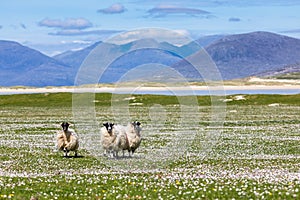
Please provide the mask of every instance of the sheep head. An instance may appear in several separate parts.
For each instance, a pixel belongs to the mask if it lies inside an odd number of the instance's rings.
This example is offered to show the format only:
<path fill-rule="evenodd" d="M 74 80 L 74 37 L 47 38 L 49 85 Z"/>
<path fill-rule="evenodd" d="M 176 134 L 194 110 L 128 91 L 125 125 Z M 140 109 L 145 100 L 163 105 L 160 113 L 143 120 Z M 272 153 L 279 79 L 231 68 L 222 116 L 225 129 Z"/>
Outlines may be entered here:
<path fill-rule="evenodd" d="M 135 122 L 131 122 L 131 125 L 134 127 L 135 131 L 139 132 L 140 131 L 140 127 L 141 123 L 138 121 L 133 121 Z"/>
<path fill-rule="evenodd" d="M 64 131 L 68 131 L 68 128 L 70 124 L 67 122 L 63 122 L 61 125 L 61 126 L 63 130 Z"/>
<path fill-rule="evenodd" d="M 107 131 L 110 135 L 112 132 L 112 128 L 113 130 L 114 123 L 111 123 L 107 122 L 102 124 L 104 125 L 102 126 L 105 126 L 107 130 Z"/>
<path fill-rule="evenodd" d="M 132 122 L 132 125 L 136 127 L 136 126 L 140 126 L 141 124 L 141 123 L 137 121 L 133 121 L 135 122 Z"/>

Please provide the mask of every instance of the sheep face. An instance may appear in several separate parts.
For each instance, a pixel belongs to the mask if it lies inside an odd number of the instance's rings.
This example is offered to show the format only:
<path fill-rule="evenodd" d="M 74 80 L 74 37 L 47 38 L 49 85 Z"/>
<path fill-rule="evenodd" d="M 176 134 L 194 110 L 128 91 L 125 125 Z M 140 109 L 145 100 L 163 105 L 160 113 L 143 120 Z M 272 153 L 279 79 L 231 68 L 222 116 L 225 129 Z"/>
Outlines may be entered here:
<path fill-rule="evenodd" d="M 132 125 L 135 127 L 138 127 L 142 124 L 140 122 L 136 121 L 135 121 L 131 123 L 133 124 Z"/>
<path fill-rule="evenodd" d="M 137 121 L 133 121 L 135 122 L 131 122 L 131 125 L 135 128 L 133 129 L 137 132 L 140 132 L 140 127 L 141 123 Z"/>
<path fill-rule="evenodd" d="M 63 122 L 61 125 L 61 126 L 63 130 L 64 131 L 68 131 L 68 128 L 70 124 L 67 122 Z"/>
<path fill-rule="evenodd" d="M 103 123 L 103 126 L 105 126 L 107 130 L 107 131 L 110 135 L 112 132 L 112 128 L 113 130 L 114 123 L 110 123 L 106 122 L 107 123 Z"/>

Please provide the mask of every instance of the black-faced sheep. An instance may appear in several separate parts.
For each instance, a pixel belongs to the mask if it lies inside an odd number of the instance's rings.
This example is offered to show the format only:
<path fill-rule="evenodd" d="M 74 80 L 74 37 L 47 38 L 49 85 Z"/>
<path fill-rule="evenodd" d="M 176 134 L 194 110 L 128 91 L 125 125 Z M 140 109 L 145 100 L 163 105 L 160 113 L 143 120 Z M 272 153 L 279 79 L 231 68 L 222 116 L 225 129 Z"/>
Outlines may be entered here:
<path fill-rule="evenodd" d="M 64 122 L 61 124 L 62 130 L 58 132 L 57 137 L 57 144 L 58 150 L 63 151 L 64 151 L 64 156 L 67 157 L 70 150 L 75 152 L 75 157 L 77 157 L 77 153 L 79 145 L 79 140 L 77 135 L 74 130 L 68 128 L 70 124 L 68 122 Z"/>
<path fill-rule="evenodd" d="M 114 145 L 116 138 L 116 134 L 114 128 L 114 123 L 105 122 L 107 123 L 103 123 L 103 127 L 100 129 L 101 139 L 101 144 L 104 151 L 104 155 L 107 156 L 111 156 L 112 153 L 114 157 L 115 145 Z"/>
<path fill-rule="evenodd" d="M 140 128 L 141 123 L 137 121 L 129 123 L 125 129 L 129 144 L 128 151 L 130 157 L 130 153 L 134 154 L 135 150 L 139 147 L 142 139 L 141 134 L 141 126 Z"/>

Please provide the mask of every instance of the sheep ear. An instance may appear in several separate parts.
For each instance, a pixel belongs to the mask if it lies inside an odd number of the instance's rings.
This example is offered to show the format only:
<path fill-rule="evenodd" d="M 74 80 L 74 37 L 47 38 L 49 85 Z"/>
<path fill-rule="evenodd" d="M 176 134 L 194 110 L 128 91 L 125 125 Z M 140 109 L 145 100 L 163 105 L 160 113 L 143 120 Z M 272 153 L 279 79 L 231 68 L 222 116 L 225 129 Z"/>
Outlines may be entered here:
<path fill-rule="evenodd" d="M 107 123 L 103 123 L 103 126 L 107 126 L 109 124 Z"/>
<path fill-rule="evenodd" d="M 139 122 L 135 123 L 139 126 L 142 124 Z"/>
<path fill-rule="evenodd" d="M 112 126 L 114 126 L 114 123 L 112 123 Z"/>

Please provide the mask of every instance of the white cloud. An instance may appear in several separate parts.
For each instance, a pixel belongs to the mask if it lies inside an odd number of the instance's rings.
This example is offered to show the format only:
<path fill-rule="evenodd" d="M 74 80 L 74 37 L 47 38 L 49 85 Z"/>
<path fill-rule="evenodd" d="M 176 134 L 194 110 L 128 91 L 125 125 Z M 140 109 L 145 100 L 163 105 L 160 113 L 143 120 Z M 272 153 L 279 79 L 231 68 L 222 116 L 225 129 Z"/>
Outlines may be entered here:
<path fill-rule="evenodd" d="M 74 40 L 73 42 L 72 40 L 72 43 L 77 44 L 91 44 L 91 41 L 78 40 Z"/>
<path fill-rule="evenodd" d="M 173 14 L 177 14 L 193 16 L 205 16 L 210 14 L 210 12 L 203 10 L 195 8 L 190 8 L 177 6 L 171 5 L 160 5 L 148 10 L 149 15 L 153 17 L 162 17 Z"/>
<path fill-rule="evenodd" d="M 230 22 L 240 22 L 241 20 L 241 19 L 236 17 L 232 17 L 227 20 Z"/>
<path fill-rule="evenodd" d="M 117 14 L 125 12 L 126 10 L 124 6 L 121 4 L 118 3 L 114 4 L 107 8 L 101 9 L 100 9 L 96 12 L 107 14 Z"/>
<path fill-rule="evenodd" d="M 83 18 L 69 18 L 64 20 L 56 19 L 51 19 L 45 18 L 47 19 L 44 19 L 38 23 L 39 26 L 43 26 L 52 28 L 69 29 L 78 29 L 76 30 L 85 29 L 91 27 L 92 27 L 92 23 L 87 20 Z"/>
<path fill-rule="evenodd" d="M 84 49 L 84 47 L 78 47 L 80 48 L 74 48 L 70 50 L 72 51 L 79 51 Z"/>
<path fill-rule="evenodd" d="M 186 30 L 172 30 L 156 28 L 147 28 L 143 29 L 139 29 L 125 32 L 119 34 L 114 37 L 109 39 L 108 43 L 120 44 L 124 44 L 135 41 L 146 39 L 153 39 L 157 41 L 158 42 L 167 42 L 174 45 L 180 46 L 188 43 L 191 42 L 189 35 L 189 32 Z"/>
<path fill-rule="evenodd" d="M 69 30 L 64 30 L 58 31 L 54 33 L 49 33 L 49 35 L 62 36 L 72 36 L 89 35 L 108 35 L 120 32 L 119 30 L 89 30 L 89 31 L 74 29 L 67 29 Z"/>
<path fill-rule="evenodd" d="M 294 30 L 281 31 L 281 33 L 300 33 L 300 29 L 292 29 Z"/>

